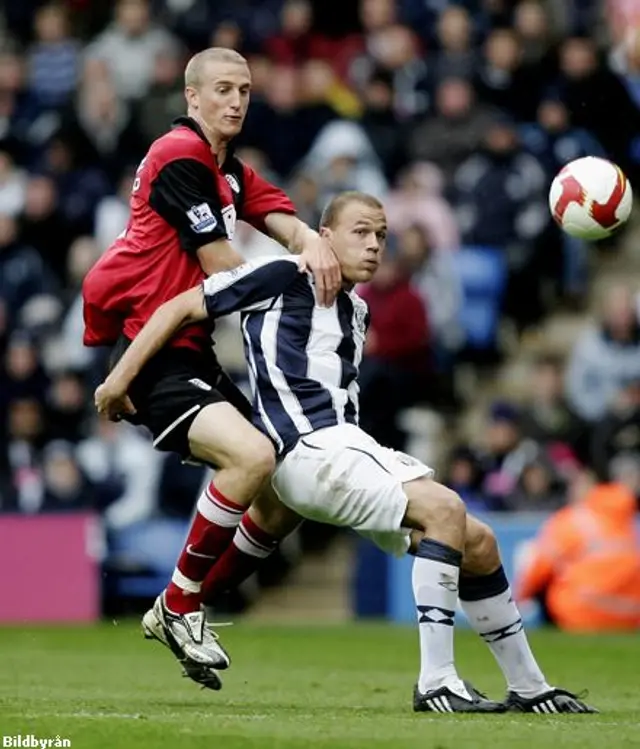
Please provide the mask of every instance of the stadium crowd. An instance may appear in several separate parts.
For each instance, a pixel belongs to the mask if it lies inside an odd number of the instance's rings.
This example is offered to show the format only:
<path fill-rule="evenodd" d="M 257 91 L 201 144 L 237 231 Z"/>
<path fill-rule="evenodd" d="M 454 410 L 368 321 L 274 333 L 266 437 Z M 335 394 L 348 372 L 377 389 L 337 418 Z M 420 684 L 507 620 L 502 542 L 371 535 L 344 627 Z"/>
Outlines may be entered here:
<path fill-rule="evenodd" d="M 182 71 L 189 55 L 207 46 L 233 46 L 249 59 L 253 77 L 252 101 L 237 154 L 289 192 L 303 219 L 315 224 L 327 199 L 341 189 L 362 189 L 385 200 L 391 232 L 388 255 L 374 282 L 361 291 L 373 311 L 362 375 L 362 423 L 380 442 L 402 448 L 399 412 L 419 402 L 454 410 L 465 407 L 450 384 L 458 363 L 496 361 L 499 320 L 506 315 L 519 333 L 537 325 L 558 301 L 581 302 L 588 285 L 588 247 L 559 235 L 545 202 L 549 182 L 563 163 L 586 154 L 610 156 L 640 185 L 640 16 L 634 33 L 625 2 L 511 0 L 365 0 L 339 3 L 307 0 L 180 0 L 46 3 L 25 0 L 5 5 L 0 24 L 0 510 L 27 513 L 97 507 L 113 528 L 156 514 L 187 518 L 204 476 L 201 471 L 154 451 L 146 437 L 131 427 L 101 422 L 93 414 L 92 393 L 104 370 L 104 355 L 82 348 L 81 281 L 90 266 L 126 225 L 128 196 L 138 163 L 151 143 L 184 111 Z M 453 450 L 446 479 L 475 510 L 555 509 L 566 502 L 566 484 L 580 463 L 594 468 L 601 479 L 633 475 L 640 496 L 640 320 L 631 290 L 616 288 L 606 298 L 600 322 L 587 324 L 568 361 L 542 357 L 533 368 L 528 404 L 494 403 L 480 445 Z M 233 243 L 248 258 L 275 251 L 274 243 L 243 225 Z"/>

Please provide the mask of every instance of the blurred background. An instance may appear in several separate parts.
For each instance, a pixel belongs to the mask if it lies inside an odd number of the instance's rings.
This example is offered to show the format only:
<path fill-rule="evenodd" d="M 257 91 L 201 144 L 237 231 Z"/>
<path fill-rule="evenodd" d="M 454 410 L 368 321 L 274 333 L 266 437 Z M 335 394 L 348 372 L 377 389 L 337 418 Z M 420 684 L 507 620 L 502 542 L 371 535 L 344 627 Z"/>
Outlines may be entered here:
<path fill-rule="evenodd" d="M 98 421 L 92 408 L 92 392 L 104 374 L 104 354 L 83 348 L 80 289 L 86 271 L 125 226 L 134 169 L 154 139 L 184 110 L 182 72 L 188 56 L 210 45 L 237 48 L 249 60 L 253 76 L 252 100 L 238 155 L 288 191 L 304 220 L 316 224 L 324 204 L 337 190 L 364 189 L 385 201 L 391 232 L 388 255 L 375 281 L 361 290 L 374 315 L 362 369 L 362 426 L 385 445 L 407 451 L 437 467 L 439 478 L 460 493 L 473 513 L 486 513 L 496 528 L 511 575 L 522 575 L 532 621 L 561 618 L 544 602 L 558 575 L 593 552 L 593 538 L 634 538 L 628 569 L 640 564 L 635 519 L 640 495 L 640 234 L 636 214 L 621 235 L 598 247 L 560 235 L 546 204 L 550 180 L 564 163 L 589 153 L 614 159 L 640 190 L 640 5 L 635 0 L 22 0 L 0 9 L 0 621 L 91 619 L 107 613 L 136 612 L 167 583 L 206 472 L 154 451 L 146 434 L 127 426 Z M 413 621 L 405 562 L 394 562 L 350 534 L 307 523 L 256 577 L 220 602 L 220 609 L 247 610 L 250 616 L 342 619 L 363 615 Z M 220 326 L 217 354 L 239 383 L 246 384 L 237 319 Z M 564 570 L 541 569 L 530 562 L 541 529 L 564 522 L 556 555 Z M 279 248 L 245 224 L 233 244 L 249 259 Z M 640 600 L 640 579 L 620 581 L 615 593 Z"/>

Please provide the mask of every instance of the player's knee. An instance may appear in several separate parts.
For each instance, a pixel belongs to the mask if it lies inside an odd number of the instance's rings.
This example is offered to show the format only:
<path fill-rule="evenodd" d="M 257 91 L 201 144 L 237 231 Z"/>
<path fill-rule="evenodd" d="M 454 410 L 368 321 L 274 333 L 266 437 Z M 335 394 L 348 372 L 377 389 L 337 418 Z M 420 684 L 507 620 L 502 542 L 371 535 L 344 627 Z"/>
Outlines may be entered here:
<path fill-rule="evenodd" d="M 466 509 L 464 503 L 456 492 L 442 485 L 432 481 L 425 481 L 416 486 L 413 492 L 410 488 L 407 492 L 409 499 L 408 513 L 415 524 L 414 526 L 428 534 L 437 528 L 464 528 L 466 517 Z"/>
<path fill-rule="evenodd" d="M 247 445 L 241 456 L 238 456 L 238 463 L 237 467 L 251 475 L 256 480 L 262 482 L 268 481 L 275 469 L 276 462 L 274 449 L 270 442 L 260 434 L 257 438 Z"/>
<path fill-rule="evenodd" d="M 464 550 L 463 565 L 463 570 L 477 574 L 488 574 L 494 571 L 500 564 L 499 548 L 495 534 L 489 526 L 470 516 L 467 519 L 467 527 Z"/>

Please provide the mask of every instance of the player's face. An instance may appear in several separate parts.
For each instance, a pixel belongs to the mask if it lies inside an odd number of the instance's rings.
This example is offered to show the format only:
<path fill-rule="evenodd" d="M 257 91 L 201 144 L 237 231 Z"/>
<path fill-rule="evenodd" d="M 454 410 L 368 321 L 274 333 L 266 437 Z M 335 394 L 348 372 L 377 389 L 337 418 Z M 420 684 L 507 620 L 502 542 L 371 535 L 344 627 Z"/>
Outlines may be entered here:
<path fill-rule="evenodd" d="M 249 106 L 251 83 L 250 71 L 245 64 L 237 63 L 210 62 L 204 66 L 201 84 L 197 89 L 188 88 L 187 92 L 190 108 L 196 112 L 209 131 L 227 140 L 239 135 Z"/>
<path fill-rule="evenodd" d="M 333 230 L 329 230 L 333 248 L 340 262 L 343 275 L 346 281 L 356 284 L 369 281 L 378 269 L 386 243 L 387 226 L 384 211 L 358 202 L 354 201 L 344 207 Z"/>

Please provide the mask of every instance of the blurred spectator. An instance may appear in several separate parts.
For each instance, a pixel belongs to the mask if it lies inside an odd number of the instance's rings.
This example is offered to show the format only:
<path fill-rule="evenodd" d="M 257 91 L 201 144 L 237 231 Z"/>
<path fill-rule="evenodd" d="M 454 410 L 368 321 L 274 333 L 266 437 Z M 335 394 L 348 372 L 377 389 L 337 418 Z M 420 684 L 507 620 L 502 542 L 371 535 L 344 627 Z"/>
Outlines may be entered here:
<path fill-rule="evenodd" d="M 564 488 L 562 482 L 558 480 L 553 467 L 549 460 L 541 455 L 525 465 L 520 476 L 515 490 L 505 498 L 504 503 L 507 510 L 511 511 L 534 512 L 546 512 L 560 508 L 565 504 Z"/>
<path fill-rule="evenodd" d="M 72 134 L 68 132 L 58 135 L 52 139 L 44 153 L 44 172 L 54 180 L 59 197 L 59 205 L 64 218 L 74 235 L 90 232 L 93 226 L 93 217 L 96 206 L 101 198 L 109 192 L 109 183 L 104 172 L 99 166 L 83 164 L 76 140 Z"/>
<path fill-rule="evenodd" d="M 56 112 L 44 109 L 34 94 L 27 89 L 24 60 L 13 52 L 0 49 L 0 140 L 5 148 L 11 151 L 15 158 L 19 158 L 22 163 L 31 166 L 36 162 L 40 152 L 59 124 L 59 118 Z"/>
<path fill-rule="evenodd" d="M 107 64 L 117 95 L 127 99 L 138 99 L 145 95 L 152 83 L 154 62 L 158 53 L 175 52 L 177 48 L 177 41 L 166 29 L 154 25 L 151 20 L 149 3 L 145 0 L 118 0 L 115 6 L 114 22 L 90 44 L 86 53 L 89 58 L 103 61 Z"/>
<path fill-rule="evenodd" d="M 387 185 L 379 160 L 363 129 L 356 123 L 345 121 L 337 121 L 329 124 L 322 129 L 304 160 L 302 166 L 313 174 L 320 186 L 321 204 L 325 204 L 337 193 L 344 190 L 357 190 L 367 192 L 381 199 L 385 197 Z"/>
<path fill-rule="evenodd" d="M 280 15 L 280 28 L 278 34 L 266 40 L 264 50 L 267 55 L 276 65 L 289 66 L 297 66 L 309 59 L 322 57 L 323 52 L 322 39 L 313 30 L 313 11 L 309 0 L 285 0 Z"/>
<path fill-rule="evenodd" d="M 310 226 L 318 226 L 323 207 L 321 204 L 320 197 L 319 185 L 316 179 L 309 174 L 301 171 L 294 179 L 290 185 L 288 192 L 296 207 L 298 216 Z"/>
<path fill-rule="evenodd" d="M 46 175 L 32 174 L 27 181 L 24 208 L 19 219 L 19 240 L 22 244 L 35 248 L 41 256 L 45 264 L 56 274 L 57 281 L 64 284 L 69 246 L 74 237 L 59 208 L 57 188 L 53 180 Z"/>
<path fill-rule="evenodd" d="M 17 168 L 12 158 L 8 152 L 0 150 L 0 213 L 12 216 L 15 216 L 21 212 L 24 205 L 26 176 L 23 171 Z"/>
<path fill-rule="evenodd" d="M 373 74 L 365 86 L 363 93 L 364 110 L 360 119 L 360 124 L 367 135 L 374 149 L 380 158 L 384 167 L 385 175 L 389 180 L 393 180 L 405 162 L 404 147 L 405 133 L 393 109 L 393 87 L 389 76 L 380 71 Z"/>
<path fill-rule="evenodd" d="M 452 207 L 444 197 L 445 185 L 442 173 L 434 164 L 417 162 L 409 165 L 400 173 L 397 185 L 388 195 L 385 205 L 389 227 L 397 233 L 412 226 L 422 226 L 432 246 L 437 250 L 456 250 L 461 243 L 455 214 Z"/>
<path fill-rule="evenodd" d="M 546 522 L 534 544 L 524 569 L 515 587 L 518 600 L 525 600 L 540 596 L 544 597 L 547 609 L 554 623 L 567 631 L 595 631 L 632 630 L 640 627 L 640 551 L 636 523 L 636 501 L 632 491 L 620 484 L 601 484 L 586 490 L 574 491 L 571 505 L 557 512 Z"/>
<path fill-rule="evenodd" d="M 129 202 L 134 180 L 134 170 L 125 170 L 119 181 L 116 194 L 106 196 L 100 200 L 96 207 L 95 215 L 94 234 L 99 251 L 104 252 L 110 245 L 126 228 L 129 217 Z"/>
<path fill-rule="evenodd" d="M 360 372 L 360 422 L 363 429 L 383 444 L 402 451 L 406 437 L 398 425 L 399 411 L 427 398 L 427 378 L 430 366 L 428 349 L 430 334 L 425 308 L 421 298 L 411 285 L 409 277 L 391 252 L 382 257 L 382 263 L 373 280 L 362 288 L 360 293 L 369 306 L 371 322 L 367 335 Z"/>
<path fill-rule="evenodd" d="M 546 173 L 549 183 L 567 162 L 587 155 L 605 157 L 605 152 L 595 138 L 587 131 L 581 128 L 572 127 L 568 110 L 560 98 L 553 92 L 543 98 L 538 109 L 536 123 L 524 125 L 520 129 L 520 134 L 524 147 L 536 157 Z M 548 231 L 542 243 L 545 249 L 548 276 L 557 280 L 556 287 L 565 297 L 572 297 L 578 300 L 584 294 L 588 271 L 588 246 L 584 241 L 560 232 L 554 224 L 549 224 Z"/>
<path fill-rule="evenodd" d="M 26 331 L 16 331 L 9 339 L 0 376 L 0 400 L 2 414 L 6 414 L 8 406 L 13 399 L 33 398 L 43 402 L 49 382 L 49 378 L 43 367 L 36 342 Z"/>
<path fill-rule="evenodd" d="M 39 512 L 57 513 L 72 512 L 82 510 L 97 509 L 94 488 L 89 480 L 82 472 L 75 457 L 73 445 L 61 440 L 54 440 L 45 447 L 43 453 L 42 480 L 42 494 Z"/>
<path fill-rule="evenodd" d="M 184 86 L 181 60 L 177 54 L 167 51 L 161 51 L 155 57 L 150 88 L 144 98 L 140 100 L 137 111 L 137 122 L 144 147 L 148 148 L 152 142 L 168 130 L 172 121 L 185 112 L 186 106 L 184 94 Z"/>
<path fill-rule="evenodd" d="M 535 158 L 523 149 L 513 123 L 507 118 L 501 118 L 493 123 L 487 132 L 481 149 L 462 164 L 454 175 L 454 200 L 463 237 L 463 243 L 498 248 L 506 253 L 510 268 L 506 308 L 520 329 L 537 322 L 543 314 L 541 275 L 538 265 L 541 259 L 536 251 L 537 244 L 550 221 L 546 196 L 547 183 L 544 172 Z"/>
<path fill-rule="evenodd" d="M 432 348 L 438 370 L 450 373 L 453 367 L 455 354 L 462 346 L 464 338 L 460 323 L 461 317 L 462 295 L 461 281 L 449 249 L 437 249 L 433 247 L 425 230 L 419 225 L 411 225 L 399 234 L 397 255 L 400 266 L 408 273 L 426 308 L 432 336 Z"/>
<path fill-rule="evenodd" d="M 88 437 L 78 445 L 77 456 L 80 465 L 93 484 L 96 497 L 101 507 L 106 508 L 105 520 L 111 528 L 117 528 L 149 518 L 155 513 L 160 472 L 163 456 L 156 452 L 146 438 L 133 427 L 127 424 L 114 424 L 105 420 L 94 419 Z"/>
<path fill-rule="evenodd" d="M 144 154 L 144 145 L 129 105 L 118 97 L 110 80 L 88 82 L 80 87 L 74 109 L 68 112 L 62 122 L 59 137 L 72 145 L 79 164 L 83 166 L 102 166 L 113 184 L 125 168 L 138 163 Z"/>
<path fill-rule="evenodd" d="M 550 181 L 567 162 L 589 155 L 605 157 L 605 151 L 592 134 L 582 128 L 576 128 L 572 126 L 570 114 L 562 100 L 557 94 L 551 92 L 544 97 L 538 106 L 536 124 L 524 124 L 519 131 L 523 143 L 529 151 L 537 157 L 547 174 Z"/>
<path fill-rule="evenodd" d="M 15 219 L 5 214 L 0 213 L 0 298 L 5 299 L 10 319 L 10 325 L 15 324 L 24 305 L 33 297 L 51 290 L 54 286 L 51 274 L 39 255 L 33 248 L 20 244 L 18 237 L 18 231 Z"/>
<path fill-rule="evenodd" d="M 590 459 L 594 470 L 601 481 L 608 481 L 612 480 L 611 466 L 613 461 L 620 456 L 629 455 L 640 455 L 640 380 L 628 384 L 619 390 L 605 415 L 593 427 Z"/>
<path fill-rule="evenodd" d="M 458 446 L 450 452 L 448 469 L 444 483 L 458 494 L 463 500 L 469 512 L 481 512 L 489 509 L 481 491 L 482 475 L 478 457 L 474 451 L 466 446 Z"/>
<path fill-rule="evenodd" d="M 567 376 L 567 397 L 571 406 L 582 419 L 593 423 L 603 418 L 618 391 L 627 383 L 640 380 L 640 328 L 632 294 L 627 285 L 617 284 L 607 289 L 604 297 L 600 319 L 586 327 L 578 339 L 571 354 Z"/>
<path fill-rule="evenodd" d="M 254 147 L 269 154 L 271 164 L 278 175 L 286 178 L 303 158 L 326 123 L 338 116 L 327 103 L 317 102 L 304 108 L 301 105 L 300 85 L 300 72 L 292 68 L 274 68 L 266 85 L 264 100 L 258 99 L 249 111 L 240 143 Z"/>
<path fill-rule="evenodd" d="M 393 24 L 376 30 L 368 37 L 366 54 L 355 60 L 352 66 L 351 78 L 358 90 L 362 91 L 374 72 L 380 70 L 389 75 L 393 83 L 395 114 L 402 120 L 409 119 L 427 112 L 431 107 L 429 70 L 421 52 L 418 39 L 410 28 L 399 24 Z"/>
<path fill-rule="evenodd" d="M 479 456 L 483 473 L 482 492 L 485 498 L 487 509 L 502 510 L 506 508 L 506 500 L 515 490 L 526 466 L 539 457 L 539 447 L 534 441 L 524 438 L 520 424 L 520 415 L 514 406 L 505 402 L 497 402 L 492 405 L 488 421 L 484 430 L 484 442 Z"/>
<path fill-rule="evenodd" d="M 632 452 L 624 452 L 613 458 L 609 465 L 610 482 L 622 484 L 632 492 L 636 498 L 638 505 L 640 511 L 640 455 L 637 450 Z"/>
<path fill-rule="evenodd" d="M 472 79 L 479 62 L 477 52 L 473 44 L 473 35 L 472 20 L 467 9 L 460 5 L 451 5 L 443 10 L 438 19 L 437 32 L 439 47 L 434 64 L 434 78 L 437 83 L 448 78 Z"/>
<path fill-rule="evenodd" d="M 586 427 L 571 410 L 565 399 L 563 366 L 560 360 L 553 356 L 542 356 L 533 365 L 528 390 L 529 395 L 525 406 L 522 411 L 522 433 L 545 447 L 551 447 L 559 444 L 568 448 L 575 454 L 582 455 L 585 447 Z"/>
<path fill-rule="evenodd" d="M 484 61 L 480 66 L 476 83 L 479 99 L 490 105 L 510 113 L 515 119 L 527 121 L 533 118 L 546 80 L 539 73 L 539 69 L 535 67 L 527 71 L 522 65 L 522 53 L 516 33 L 509 29 L 499 28 L 491 32 L 484 45 Z"/>
<path fill-rule="evenodd" d="M 630 157 L 631 144 L 640 130 L 640 111 L 634 104 L 624 85 L 618 77 L 600 64 L 593 41 L 586 38 L 570 38 L 562 43 L 560 56 L 561 76 L 561 93 L 571 114 L 574 126 L 589 129 L 606 150 L 610 158 L 623 168 L 633 183 L 636 175 Z"/>
<path fill-rule="evenodd" d="M 621 77 L 627 89 L 637 108 L 640 108 L 640 25 L 627 29 L 622 40 L 611 52 L 609 59 L 611 70 Z"/>
<path fill-rule="evenodd" d="M 8 466 L 8 476 L 15 493 L 17 507 L 23 512 L 36 512 L 40 507 L 42 500 L 41 452 L 46 442 L 46 428 L 42 406 L 39 401 L 33 398 L 19 398 L 11 401 L 8 408 L 7 427 L 7 439 L 4 445 L 6 459 L 0 462 Z"/>
<path fill-rule="evenodd" d="M 540 71 L 542 81 L 549 81 L 556 77 L 557 69 L 557 51 L 546 4 L 540 0 L 521 0 L 514 9 L 513 27 L 516 32 L 520 48 L 520 55 L 524 68 L 535 75 L 535 70 Z"/>
<path fill-rule="evenodd" d="M 47 425 L 47 432 L 49 439 L 60 440 L 70 444 L 79 442 L 87 429 L 87 406 L 90 402 L 90 395 L 87 391 L 81 375 L 71 370 L 57 372 L 47 393 L 45 414 Z"/>
<path fill-rule="evenodd" d="M 485 107 L 476 103 L 474 92 L 469 82 L 462 79 L 451 78 L 441 81 L 436 90 L 434 115 L 419 119 L 412 128 L 408 137 L 407 151 L 410 160 L 421 160 L 433 162 L 443 170 L 447 185 L 456 170 L 480 145 L 492 120 L 492 112 Z"/>
<path fill-rule="evenodd" d="M 84 326 L 82 306 L 81 289 L 82 282 L 87 272 L 100 256 L 100 250 L 93 238 L 88 235 L 77 239 L 70 247 L 67 270 L 67 287 L 66 294 L 68 307 L 61 323 L 56 351 L 58 355 L 58 367 L 86 372 L 99 360 L 97 350 L 86 347 L 82 344 L 82 337 Z M 96 373 L 97 378 L 96 387 L 102 379 L 101 373 Z"/>
<path fill-rule="evenodd" d="M 49 4 L 43 6 L 37 10 L 34 21 L 35 42 L 29 50 L 29 87 L 45 107 L 59 107 L 67 102 L 75 88 L 78 76 L 80 49 L 78 43 L 69 36 L 67 11 L 64 6 Z"/>

